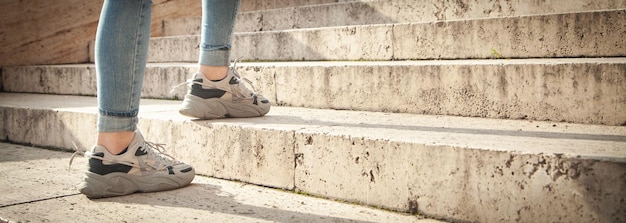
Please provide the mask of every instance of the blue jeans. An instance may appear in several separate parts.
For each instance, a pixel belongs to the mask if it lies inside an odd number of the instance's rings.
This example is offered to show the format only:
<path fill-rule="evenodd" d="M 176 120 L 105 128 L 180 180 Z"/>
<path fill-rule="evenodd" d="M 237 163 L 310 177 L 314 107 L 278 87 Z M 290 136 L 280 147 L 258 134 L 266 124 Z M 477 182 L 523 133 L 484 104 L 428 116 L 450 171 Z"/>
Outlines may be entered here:
<path fill-rule="evenodd" d="M 135 131 L 138 120 L 137 116 L 147 57 L 150 36 L 152 0 L 105 0 L 102 10 L 96 35 L 95 48 L 95 61 L 97 77 L 98 101 L 99 114 L 98 119 L 98 132 Z M 228 66 L 232 39 L 233 28 L 240 1 L 236 0 L 202 0 L 202 31 L 199 56 L 199 64 L 211 66 Z"/>

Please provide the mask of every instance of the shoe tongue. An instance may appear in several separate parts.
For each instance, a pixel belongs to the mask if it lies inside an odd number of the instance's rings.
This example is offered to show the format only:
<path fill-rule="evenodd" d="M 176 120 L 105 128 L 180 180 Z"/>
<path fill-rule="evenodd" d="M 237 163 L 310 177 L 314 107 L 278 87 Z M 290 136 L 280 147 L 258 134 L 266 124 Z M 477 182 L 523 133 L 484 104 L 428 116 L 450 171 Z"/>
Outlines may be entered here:
<path fill-rule="evenodd" d="M 230 80 L 229 83 L 229 84 L 233 85 L 241 83 L 239 82 L 241 81 L 237 78 L 233 76 Z"/>
<path fill-rule="evenodd" d="M 114 155 L 121 155 L 125 154 L 128 150 L 128 148 L 127 146 L 124 150 L 117 154 Z"/>
<path fill-rule="evenodd" d="M 193 77 L 194 81 L 196 79 L 206 79 L 205 75 L 203 73 L 199 72 L 198 72 L 194 74 Z"/>
<path fill-rule="evenodd" d="M 136 132 L 135 130 L 135 135 L 133 139 L 130 143 L 128 147 L 128 148 L 136 150 L 137 149 L 140 147 L 146 146 L 145 145 L 145 141 L 141 133 L 137 130 Z"/>

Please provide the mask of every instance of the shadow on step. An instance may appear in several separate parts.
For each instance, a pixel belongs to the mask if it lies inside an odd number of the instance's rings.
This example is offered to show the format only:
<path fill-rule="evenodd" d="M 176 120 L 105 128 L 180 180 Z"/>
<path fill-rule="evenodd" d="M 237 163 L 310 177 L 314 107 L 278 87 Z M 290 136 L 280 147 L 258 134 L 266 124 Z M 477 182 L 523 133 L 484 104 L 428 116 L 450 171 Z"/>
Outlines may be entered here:
<path fill-rule="evenodd" d="M 478 127 L 474 128 L 461 128 L 417 125 L 403 124 L 390 124 L 368 123 L 364 122 L 358 123 L 341 122 L 318 120 L 305 120 L 298 116 L 280 115 L 269 115 L 264 117 L 254 119 L 251 124 L 269 124 L 302 125 L 310 125 L 316 127 L 332 127 L 337 126 L 355 128 L 380 129 L 406 130 L 411 131 L 448 133 L 503 136 L 540 138 L 555 139 L 582 140 L 621 142 L 626 142 L 626 135 L 595 134 L 555 132 L 539 131 L 495 129 L 483 128 Z M 220 120 L 191 120 L 199 125 L 210 125 L 214 122 L 247 123 L 253 119 L 222 119 Z M 552 125 L 557 128 L 557 123 Z"/>
<path fill-rule="evenodd" d="M 153 206 L 170 207 L 192 209 L 221 213 L 230 215 L 241 216 L 275 222 L 346 222 L 365 223 L 370 221 L 361 221 L 353 219 L 335 217 L 319 214 L 306 213 L 280 209 L 282 207 L 265 207 L 258 205 L 244 203 L 246 199 L 237 198 L 238 196 L 222 189 L 221 185 L 214 185 L 210 183 L 194 183 L 188 187 L 176 190 L 156 193 L 140 193 L 127 196 L 104 199 L 92 200 L 95 202 L 108 202 L 134 204 Z M 269 201 L 263 201 L 262 203 L 269 206 L 273 202 Z M 301 206 L 311 205 L 301 201 Z M 290 208 L 305 209 L 297 207 L 288 207 Z M 262 196 L 257 199 L 265 199 Z M 327 212 L 333 213 L 332 209 Z"/>

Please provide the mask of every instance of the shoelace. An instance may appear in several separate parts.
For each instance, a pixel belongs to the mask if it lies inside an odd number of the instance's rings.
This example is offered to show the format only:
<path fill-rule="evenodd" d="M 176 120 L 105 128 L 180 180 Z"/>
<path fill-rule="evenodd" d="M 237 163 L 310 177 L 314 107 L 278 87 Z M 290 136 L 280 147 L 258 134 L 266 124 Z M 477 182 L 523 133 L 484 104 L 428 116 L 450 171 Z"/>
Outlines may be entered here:
<path fill-rule="evenodd" d="M 79 150 L 77 145 L 73 142 L 72 143 L 74 147 L 75 152 L 72 155 L 69 162 L 68 170 L 71 170 L 71 166 L 74 158 L 78 155 L 82 155 L 86 156 L 86 152 L 84 151 Z"/>
<path fill-rule="evenodd" d="M 249 98 L 254 96 L 256 92 L 257 92 L 255 87 L 253 85 L 252 81 L 246 78 L 242 78 L 235 69 L 232 74 L 240 80 L 238 84 L 241 85 L 238 89 L 240 89 L 244 91 L 245 92 L 240 92 L 241 94 L 244 98 Z M 245 83 L 249 83 L 248 84 L 252 90 L 253 91 L 249 91 L 251 90 L 245 87 Z M 240 81 L 242 80 L 246 82 L 244 82 Z M 231 94 L 234 92 L 230 92 Z"/>
<path fill-rule="evenodd" d="M 179 163 L 175 158 L 168 154 L 163 151 L 165 150 L 164 145 L 166 144 L 147 142 L 145 142 L 145 147 L 140 149 L 146 152 L 149 160 L 153 160 L 152 159 L 160 161 L 160 162 L 158 166 L 165 167 L 171 165 L 173 165 Z M 163 164 L 165 165 L 160 165 Z"/>
<path fill-rule="evenodd" d="M 175 159 L 170 155 L 164 152 L 164 144 L 148 142 L 145 142 L 145 147 L 142 147 L 141 150 L 147 153 L 148 159 L 155 160 L 159 161 L 160 170 L 164 170 L 167 166 L 181 163 Z M 75 151 L 70 158 L 68 170 L 71 170 L 71 166 L 74 158 L 78 155 L 84 156 L 86 158 L 93 158 L 105 161 L 113 162 L 139 168 L 143 168 L 136 164 L 123 161 L 116 161 L 104 159 L 103 157 L 98 156 L 94 156 L 91 151 L 83 151 L 79 150 L 75 143 L 73 143 Z"/>

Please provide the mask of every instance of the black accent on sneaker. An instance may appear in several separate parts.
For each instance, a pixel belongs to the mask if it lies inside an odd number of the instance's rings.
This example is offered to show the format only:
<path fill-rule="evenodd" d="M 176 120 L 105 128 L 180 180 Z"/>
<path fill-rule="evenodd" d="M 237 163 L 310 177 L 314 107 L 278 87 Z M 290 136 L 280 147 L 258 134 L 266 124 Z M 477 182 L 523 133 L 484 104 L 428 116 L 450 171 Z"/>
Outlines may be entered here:
<path fill-rule="evenodd" d="M 192 171 L 194 169 L 191 167 L 184 169 L 180 171 L 180 172 L 184 173 Z"/>
<path fill-rule="evenodd" d="M 88 171 L 96 174 L 103 175 L 116 172 L 127 173 L 134 167 L 123 164 L 118 164 L 104 165 L 102 160 L 95 158 L 90 158 L 89 161 L 89 169 Z M 104 157 L 104 153 L 100 152 L 101 153 L 97 153 L 93 154 L 93 156 Z"/>
<path fill-rule="evenodd" d="M 223 80 L 224 78 L 217 80 L 209 80 L 212 82 L 219 82 Z M 201 79 L 200 78 L 200 80 L 201 80 Z"/>
<path fill-rule="evenodd" d="M 174 170 L 173 172 L 173 167 L 171 166 L 167 166 L 169 176 L 170 175 L 175 175 Z"/>
<path fill-rule="evenodd" d="M 218 89 L 206 89 L 202 88 L 202 86 L 198 84 L 193 84 L 191 88 L 191 92 L 190 94 L 204 99 L 213 98 L 219 98 L 223 96 L 226 92 L 226 91 Z M 203 80 L 201 79 L 196 79 L 193 81 L 198 82 L 203 82 Z"/>
<path fill-rule="evenodd" d="M 239 82 L 239 81 L 236 77 L 232 77 L 230 81 L 229 82 L 230 85 L 238 84 Z"/>
<path fill-rule="evenodd" d="M 141 146 L 138 148 L 137 149 L 135 155 L 136 156 L 138 156 L 147 155 L 147 151 L 143 150 Z"/>
<path fill-rule="evenodd" d="M 117 155 L 121 155 L 127 152 L 128 151 L 128 147 L 126 147 L 123 151 L 117 154 Z"/>

